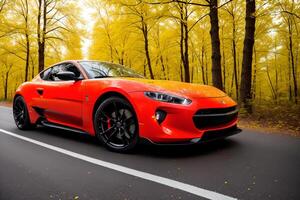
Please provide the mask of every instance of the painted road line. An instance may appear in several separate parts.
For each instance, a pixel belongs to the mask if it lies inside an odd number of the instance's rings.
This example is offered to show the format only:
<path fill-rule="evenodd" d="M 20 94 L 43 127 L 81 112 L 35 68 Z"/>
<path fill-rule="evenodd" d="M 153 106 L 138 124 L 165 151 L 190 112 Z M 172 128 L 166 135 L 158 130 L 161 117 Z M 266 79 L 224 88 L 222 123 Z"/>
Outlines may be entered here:
<path fill-rule="evenodd" d="M 233 200 L 237 198 L 230 197 L 219 193 L 204 189 L 188 184 L 167 178 L 141 171 L 133 169 L 119 165 L 104 161 L 80 154 L 58 147 L 32 139 L 1 129 L 0 128 L 0 132 L 31 143 L 35 144 L 54 151 L 67 155 L 71 157 L 79 159 L 90 163 L 110 169 L 126 174 L 133 176 L 163 185 L 183 191 L 193 194 L 197 196 L 202 197 L 213 200 Z"/>

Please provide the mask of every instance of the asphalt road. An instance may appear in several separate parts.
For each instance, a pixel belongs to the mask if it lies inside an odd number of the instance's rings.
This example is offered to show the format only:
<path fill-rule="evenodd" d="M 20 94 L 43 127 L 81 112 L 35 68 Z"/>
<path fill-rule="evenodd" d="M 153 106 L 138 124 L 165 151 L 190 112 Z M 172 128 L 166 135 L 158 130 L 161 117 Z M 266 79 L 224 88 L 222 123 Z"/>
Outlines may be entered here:
<path fill-rule="evenodd" d="M 291 199 L 300 200 L 300 139 L 282 135 L 275 135 L 246 131 L 225 140 L 204 145 L 190 146 L 161 147 L 148 145 L 140 146 L 135 154 L 121 154 L 109 152 L 92 137 L 54 129 L 39 128 L 31 131 L 21 131 L 16 128 L 12 118 L 11 109 L 0 106 L 0 200 L 14 200 L 25 199 L 32 200 L 55 199 L 106 199 L 110 200 L 119 199 L 125 200 L 134 199 L 206 199 L 187 191 L 180 184 L 175 190 L 173 180 L 183 184 L 188 184 L 199 190 L 211 191 L 229 198 L 246 199 L 279 199 L 286 200 Z M 128 173 L 91 163 L 83 159 L 77 158 L 51 149 L 54 146 L 76 154 L 90 157 L 97 161 L 114 164 L 132 169 L 136 172 L 143 172 L 168 179 L 169 185 L 157 183 L 147 179 L 143 174 L 139 177 Z M 3 130 L 52 146 L 48 148 L 5 133 Z"/>

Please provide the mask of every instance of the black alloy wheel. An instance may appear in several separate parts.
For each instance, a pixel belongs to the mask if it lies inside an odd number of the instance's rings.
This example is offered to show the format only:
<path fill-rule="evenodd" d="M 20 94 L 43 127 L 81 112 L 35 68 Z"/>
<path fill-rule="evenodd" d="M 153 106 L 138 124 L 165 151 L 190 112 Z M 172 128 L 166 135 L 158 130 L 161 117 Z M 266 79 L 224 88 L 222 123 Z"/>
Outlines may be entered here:
<path fill-rule="evenodd" d="M 137 145 L 138 141 L 138 123 L 136 115 L 133 108 L 128 101 L 122 98 L 118 97 L 110 97 L 102 102 L 96 111 L 94 118 L 94 125 L 95 131 L 97 136 L 104 145 L 110 150 L 120 152 L 127 152 L 133 149 Z"/>
<path fill-rule="evenodd" d="M 15 123 L 18 128 L 22 130 L 26 130 L 31 128 L 33 127 L 30 121 L 28 110 L 24 99 L 22 96 L 19 96 L 15 98 L 13 105 L 13 115 Z"/>

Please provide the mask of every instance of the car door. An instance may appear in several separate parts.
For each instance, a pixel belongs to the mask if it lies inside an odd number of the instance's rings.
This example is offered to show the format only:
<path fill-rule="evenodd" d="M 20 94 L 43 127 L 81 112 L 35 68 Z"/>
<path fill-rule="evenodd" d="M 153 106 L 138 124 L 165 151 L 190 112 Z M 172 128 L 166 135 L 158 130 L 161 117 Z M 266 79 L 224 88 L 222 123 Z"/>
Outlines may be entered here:
<path fill-rule="evenodd" d="M 52 67 L 51 67 L 47 69 L 40 73 L 38 78 L 36 78 L 36 81 L 31 82 L 32 85 L 30 93 L 32 97 L 31 100 L 30 107 L 31 105 L 40 116 L 43 116 L 43 111 L 45 106 L 45 102 L 43 96 L 43 91 L 46 83 L 47 86 L 47 79 L 52 69 Z"/>
<path fill-rule="evenodd" d="M 82 119 L 83 88 L 83 80 L 60 80 L 56 75 L 57 73 L 66 71 L 70 71 L 74 72 L 77 77 L 83 77 L 80 71 L 74 64 L 70 63 L 63 63 L 57 65 L 53 67 L 47 79 L 43 84 L 42 92 L 44 108 L 44 115 L 49 122 L 56 123 L 63 125 L 68 126 L 75 128 L 82 129 L 83 120 Z"/>

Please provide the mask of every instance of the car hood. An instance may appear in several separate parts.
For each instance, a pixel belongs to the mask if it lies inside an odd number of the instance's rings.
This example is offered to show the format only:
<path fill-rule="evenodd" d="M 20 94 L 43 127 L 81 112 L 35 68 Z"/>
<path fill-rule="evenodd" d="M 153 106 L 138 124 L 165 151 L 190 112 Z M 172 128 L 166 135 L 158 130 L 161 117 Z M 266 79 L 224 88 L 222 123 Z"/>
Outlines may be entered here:
<path fill-rule="evenodd" d="M 135 91 L 155 91 L 160 92 L 171 93 L 182 96 L 192 98 L 212 98 L 228 96 L 225 93 L 218 89 L 214 87 L 206 85 L 187 83 L 175 81 L 158 80 L 154 80 L 138 78 L 125 78 L 126 80 L 131 81 L 132 81 L 139 84 L 132 84 L 134 85 L 131 89 Z"/>

